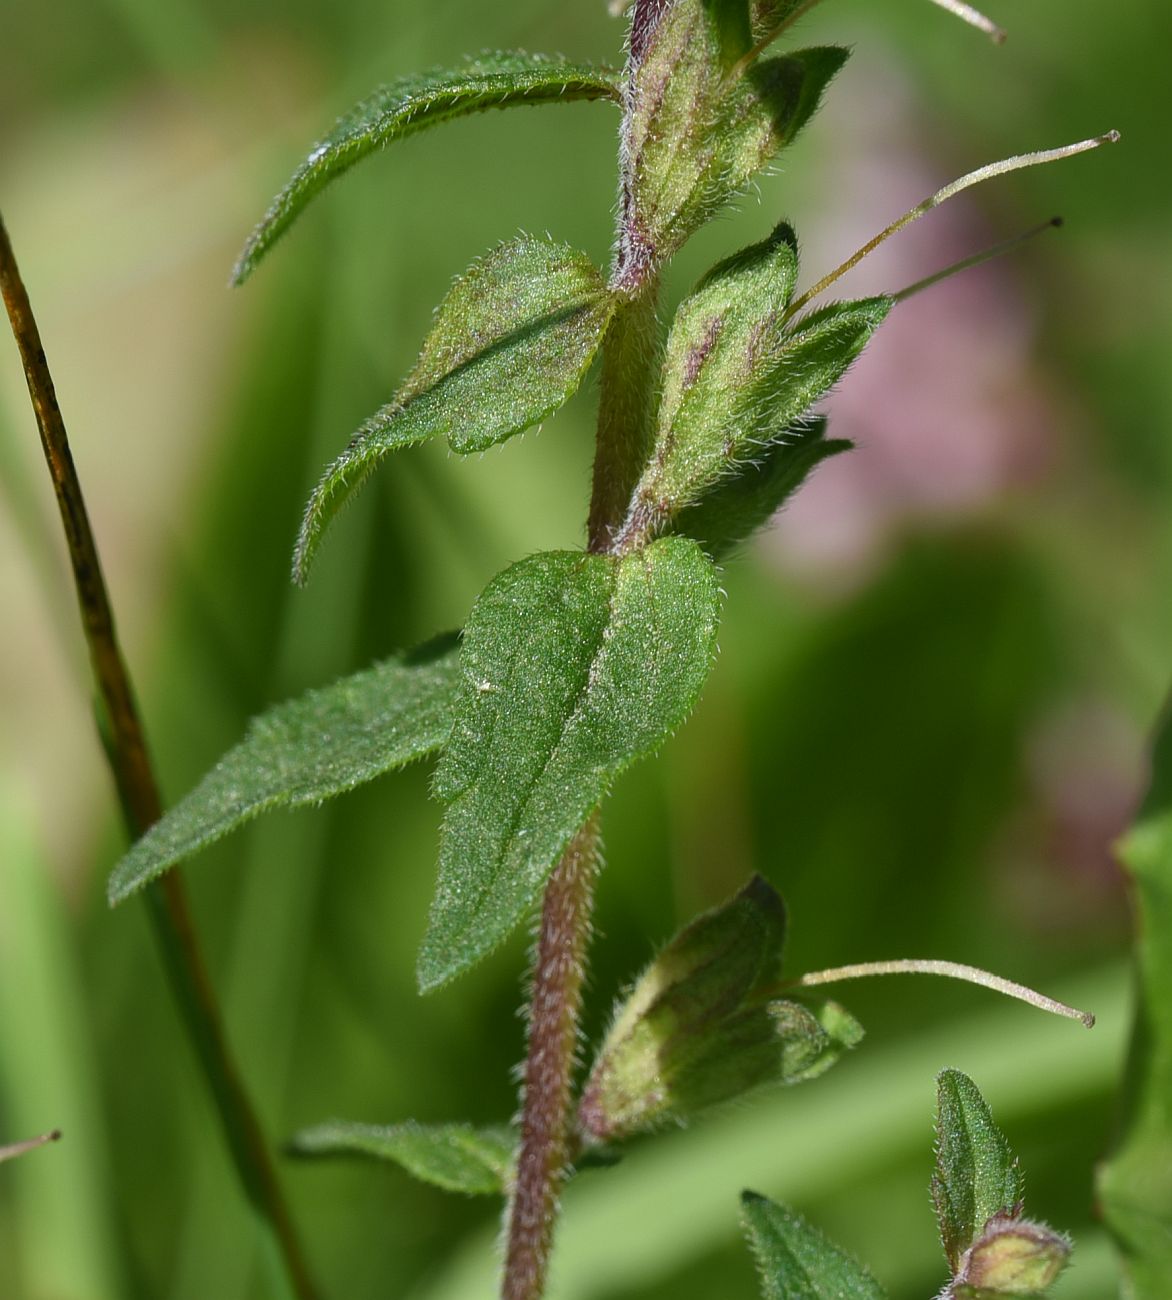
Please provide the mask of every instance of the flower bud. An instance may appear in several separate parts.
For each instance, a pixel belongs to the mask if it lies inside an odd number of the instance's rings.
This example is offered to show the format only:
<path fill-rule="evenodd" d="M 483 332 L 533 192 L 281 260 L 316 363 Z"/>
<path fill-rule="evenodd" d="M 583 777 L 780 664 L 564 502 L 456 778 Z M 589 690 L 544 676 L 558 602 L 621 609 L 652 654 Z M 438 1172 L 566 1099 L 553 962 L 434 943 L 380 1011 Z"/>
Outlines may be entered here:
<path fill-rule="evenodd" d="M 586 1143 L 607 1143 L 671 1121 L 684 1121 L 694 1113 L 770 1082 L 796 1082 L 824 1069 L 862 1034 L 841 1009 L 823 1013 L 822 1020 L 797 1003 L 769 999 L 768 990 L 779 979 L 786 917 L 780 898 L 764 880 L 756 876 L 733 900 L 696 919 L 673 939 L 643 974 L 618 1012 L 588 1080 L 580 1105 L 579 1121 Z"/>

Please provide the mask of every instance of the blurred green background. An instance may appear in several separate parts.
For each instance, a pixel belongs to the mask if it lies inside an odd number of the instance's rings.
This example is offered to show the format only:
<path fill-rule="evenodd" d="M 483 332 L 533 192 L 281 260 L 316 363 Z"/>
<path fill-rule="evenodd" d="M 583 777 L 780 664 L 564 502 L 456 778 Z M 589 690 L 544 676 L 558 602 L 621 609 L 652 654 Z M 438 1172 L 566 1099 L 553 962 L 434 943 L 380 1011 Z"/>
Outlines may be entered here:
<path fill-rule="evenodd" d="M 1116 1290 L 1113 1257 L 1093 1217 L 1091 1171 L 1107 1144 L 1127 1021 L 1125 896 L 1109 850 L 1142 789 L 1144 743 L 1172 670 L 1172 232 L 1166 138 L 1172 13 L 1144 0 L 998 5 L 1012 39 L 998 50 L 923 0 L 833 0 L 803 22 L 798 38 L 856 47 L 823 115 L 735 214 L 700 233 L 671 270 L 673 300 L 713 261 L 789 216 L 802 236 L 807 283 L 944 180 L 992 158 L 1120 128 L 1121 147 L 1001 181 L 932 216 L 860 270 L 847 289 L 895 288 L 1057 211 L 1067 229 L 906 305 L 832 401 L 832 431 L 861 447 L 827 466 L 777 529 L 728 565 L 720 660 L 696 716 L 660 757 L 625 779 L 609 806 L 588 1022 L 597 1033 L 620 986 L 677 925 L 760 870 L 788 897 L 794 971 L 889 956 L 944 956 L 993 968 L 1099 1012 L 1094 1033 L 963 987 L 907 980 L 840 990 L 870 1031 L 864 1047 L 820 1083 L 763 1097 L 636 1150 L 619 1169 L 585 1175 L 569 1194 L 550 1300 L 746 1300 L 757 1293 L 735 1221 L 741 1186 L 787 1199 L 868 1260 L 896 1297 L 928 1297 L 944 1280 L 927 1198 L 934 1072 L 951 1065 L 973 1074 L 1025 1161 L 1032 1212 L 1076 1234 L 1076 1264 L 1055 1295 L 1096 1300 Z M 466 463 L 430 446 L 393 461 L 339 525 L 309 590 L 295 593 L 286 577 L 298 512 L 320 468 L 403 374 L 451 277 L 488 246 L 521 230 L 548 231 L 607 260 L 612 219 L 616 112 L 602 103 L 487 114 L 414 139 L 365 164 L 323 197 L 244 292 L 225 289 L 231 258 L 268 198 L 333 117 L 380 80 L 488 47 L 519 47 L 617 61 L 623 31 L 597 0 L 488 6 L 468 0 L 58 0 L 4 8 L 0 48 L 0 202 L 37 308 L 167 796 L 182 794 L 263 706 L 461 622 L 481 585 L 524 552 L 581 544 L 591 450 L 591 384 L 545 429 Z M 61 1125 L 65 1142 L 0 1171 L 0 1295 L 25 1300 L 243 1300 L 267 1295 L 256 1240 L 138 906 L 107 911 L 102 884 L 123 843 L 89 712 L 86 671 L 51 500 L 13 348 L 0 349 L 0 1141 Z M 192 862 L 189 879 L 234 1043 L 274 1141 L 323 1118 L 500 1121 L 514 1111 L 524 935 L 447 991 L 418 999 L 412 969 L 433 880 L 438 814 L 418 768 L 315 812 L 274 817 Z M 444 1197 L 389 1168 L 357 1162 L 284 1166 L 285 1182 L 328 1296 L 471 1300 L 492 1295 L 498 1206 Z"/>

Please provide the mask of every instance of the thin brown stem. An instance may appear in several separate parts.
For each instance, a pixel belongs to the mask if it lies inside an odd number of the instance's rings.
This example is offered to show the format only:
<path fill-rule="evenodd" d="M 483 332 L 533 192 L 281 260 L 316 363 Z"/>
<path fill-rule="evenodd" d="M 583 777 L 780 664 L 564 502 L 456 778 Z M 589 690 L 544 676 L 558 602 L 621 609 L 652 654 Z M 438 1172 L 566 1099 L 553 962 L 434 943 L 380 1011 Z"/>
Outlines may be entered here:
<path fill-rule="evenodd" d="M 0 218 L 0 289 L 22 360 L 28 388 L 67 543 L 82 624 L 94 674 L 101 735 L 130 835 L 138 838 L 161 816 L 162 806 L 128 672 L 116 634 L 114 618 L 91 525 L 40 335 L 5 226 Z M 174 870 L 148 890 L 147 898 L 155 932 L 188 1032 L 217 1105 L 222 1126 L 241 1184 L 263 1224 L 276 1238 L 292 1293 L 302 1300 L 311 1300 L 316 1295 L 257 1117 L 230 1052 L 214 990 L 197 939 L 182 877 Z"/>
<path fill-rule="evenodd" d="M 546 887 L 532 975 L 520 1151 L 509 1213 L 508 1237 L 502 1300 L 539 1300 L 544 1291 L 557 1208 L 571 1155 L 570 1117 L 585 951 L 589 936 L 594 881 L 598 870 L 598 816 L 596 812 L 573 839 Z"/>

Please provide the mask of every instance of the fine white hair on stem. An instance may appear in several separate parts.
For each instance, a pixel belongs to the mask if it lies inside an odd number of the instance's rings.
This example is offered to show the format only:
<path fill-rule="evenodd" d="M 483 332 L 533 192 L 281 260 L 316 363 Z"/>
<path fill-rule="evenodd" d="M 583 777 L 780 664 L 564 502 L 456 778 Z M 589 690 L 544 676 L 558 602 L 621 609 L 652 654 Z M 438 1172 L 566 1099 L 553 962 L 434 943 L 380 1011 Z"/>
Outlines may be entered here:
<path fill-rule="evenodd" d="M 897 959 L 893 960 L 851 965 L 805 974 L 790 982 L 792 986 L 811 987 L 870 977 L 910 974 L 924 974 L 956 979 L 993 990 L 1053 1014 L 1080 1021 L 1089 1029 L 1096 1023 L 1093 1014 L 1074 1008 L 1017 983 L 982 969 L 955 962 L 930 959 Z"/>
<path fill-rule="evenodd" d="M 1058 148 L 1017 155 L 983 166 L 953 181 L 909 210 L 861 247 L 845 261 L 792 303 L 786 313 L 786 319 L 790 319 L 893 235 L 901 231 L 927 213 L 969 188 L 1011 172 L 1059 161 L 1117 141 L 1121 138 L 1118 131 L 1113 130 L 1101 135 Z"/>

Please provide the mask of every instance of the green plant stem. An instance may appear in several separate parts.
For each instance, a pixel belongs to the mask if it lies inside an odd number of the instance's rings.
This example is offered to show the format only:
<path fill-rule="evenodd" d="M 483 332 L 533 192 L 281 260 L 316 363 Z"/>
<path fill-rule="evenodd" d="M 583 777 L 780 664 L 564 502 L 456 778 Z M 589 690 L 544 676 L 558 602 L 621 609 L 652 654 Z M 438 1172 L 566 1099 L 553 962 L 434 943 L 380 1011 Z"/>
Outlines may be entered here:
<path fill-rule="evenodd" d="M 588 548 L 596 553 L 611 550 L 621 527 L 635 485 L 650 452 L 653 434 L 652 423 L 654 390 L 660 346 L 657 313 L 659 290 L 659 275 L 651 273 L 618 308 L 603 343 L 598 424 L 588 531 Z"/>
<path fill-rule="evenodd" d="M 574 838 L 546 886 L 532 976 L 520 1151 L 510 1205 L 507 1249 L 502 1295 L 505 1300 L 538 1300 L 543 1294 L 560 1193 L 571 1158 L 570 1118 L 585 951 L 589 936 L 594 882 L 598 871 L 598 815 L 596 811 Z"/>
<path fill-rule="evenodd" d="M 22 360 L 31 399 L 66 538 L 83 627 L 95 680 L 100 732 L 129 833 L 137 839 L 161 816 L 162 806 L 126 666 L 121 652 L 100 560 L 39 332 L 4 223 L 0 218 L 0 289 Z M 244 1190 L 266 1230 L 276 1239 L 291 1293 L 301 1300 L 312 1300 L 316 1294 L 258 1120 L 230 1052 L 216 998 L 197 939 L 183 880 L 175 870 L 149 889 L 147 899 L 154 930 L 189 1035 L 213 1095 L 228 1146 Z"/>

